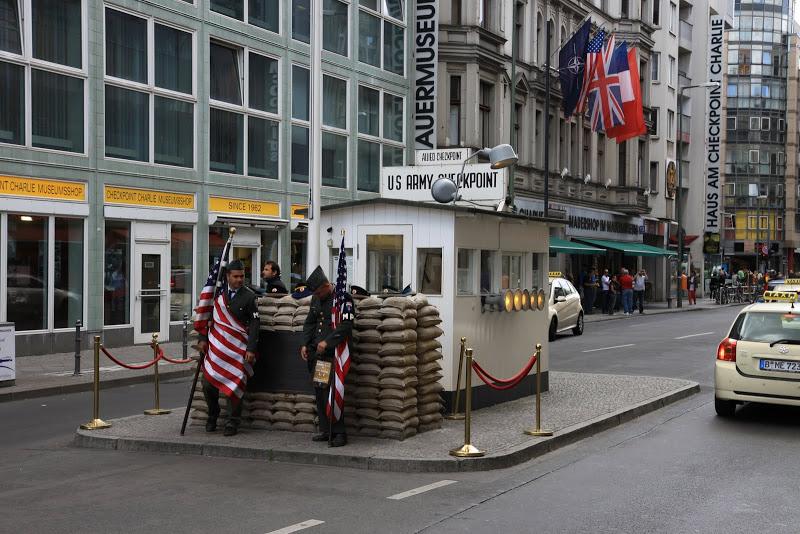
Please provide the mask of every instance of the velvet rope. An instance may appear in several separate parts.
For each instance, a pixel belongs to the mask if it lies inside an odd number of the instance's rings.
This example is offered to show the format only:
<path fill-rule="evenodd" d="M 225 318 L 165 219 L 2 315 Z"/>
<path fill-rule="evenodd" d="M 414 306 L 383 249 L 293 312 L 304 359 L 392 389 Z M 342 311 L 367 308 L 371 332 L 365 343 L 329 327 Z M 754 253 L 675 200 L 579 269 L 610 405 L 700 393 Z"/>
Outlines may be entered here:
<path fill-rule="evenodd" d="M 524 367 L 516 375 L 509 379 L 499 379 L 493 376 L 480 366 L 478 362 L 473 359 L 473 368 L 479 378 L 491 388 L 497 390 L 505 390 L 513 388 L 523 380 L 528 374 L 537 360 L 535 352 Z"/>
<path fill-rule="evenodd" d="M 168 357 L 164 354 L 163 350 L 159 345 L 158 352 L 159 358 L 164 360 L 170 363 L 177 364 L 183 364 L 193 362 L 194 360 L 190 358 L 184 359 L 173 359 Z"/>
<path fill-rule="evenodd" d="M 116 364 L 125 368 L 135 370 L 139 370 L 148 368 L 155 364 L 160 360 L 162 356 L 158 355 L 155 359 L 144 364 L 126 364 L 122 362 L 117 359 L 110 353 L 109 353 L 105 347 L 101 346 L 100 348 L 104 354 Z"/>

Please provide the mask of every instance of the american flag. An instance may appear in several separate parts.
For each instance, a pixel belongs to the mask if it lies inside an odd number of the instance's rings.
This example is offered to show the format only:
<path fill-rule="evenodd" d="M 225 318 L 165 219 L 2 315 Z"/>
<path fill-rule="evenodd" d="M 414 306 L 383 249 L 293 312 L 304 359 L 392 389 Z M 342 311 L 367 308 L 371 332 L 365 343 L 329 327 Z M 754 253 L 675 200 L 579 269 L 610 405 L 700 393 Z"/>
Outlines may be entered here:
<path fill-rule="evenodd" d="M 599 60 L 595 61 L 594 73 L 589 85 L 589 112 L 592 131 L 604 131 L 608 129 L 624 125 L 625 121 L 621 90 L 621 79 L 618 68 L 614 68 L 613 61 L 615 42 L 613 34 L 601 52 Z"/>
<path fill-rule="evenodd" d="M 339 420 L 342 415 L 344 399 L 344 381 L 350 366 L 350 354 L 348 344 L 349 338 L 344 338 L 335 349 L 335 372 L 333 378 L 333 386 L 330 390 L 326 412 L 329 418 L 333 407 L 334 420 Z M 352 306 L 347 295 L 346 287 L 347 283 L 347 273 L 344 234 L 339 250 L 336 285 L 334 292 L 332 311 L 332 328 L 336 329 L 342 321 L 342 316 L 346 306 Z"/>
<path fill-rule="evenodd" d="M 230 254 L 231 242 L 229 238 L 219 259 L 214 263 L 201 293 L 195 315 L 194 326 L 196 331 L 208 339 L 208 351 L 203 361 L 203 372 L 206 380 L 232 400 L 238 401 L 242 396 L 248 379 L 253 373 L 252 366 L 244 360 L 247 348 L 248 330 L 228 311 L 228 294 L 225 273 Z"/>
<path fill-rule="evenodd" d="M 586 101 L 589 90 L 589 85 L 594 75 L 594 70 L 601 53 L 606 34 L 604 30 L 600 29 L 588 43 L 583 76 L 583 81 L 578 99 L 576 113 L 583 113 L 586 108 Z"/>

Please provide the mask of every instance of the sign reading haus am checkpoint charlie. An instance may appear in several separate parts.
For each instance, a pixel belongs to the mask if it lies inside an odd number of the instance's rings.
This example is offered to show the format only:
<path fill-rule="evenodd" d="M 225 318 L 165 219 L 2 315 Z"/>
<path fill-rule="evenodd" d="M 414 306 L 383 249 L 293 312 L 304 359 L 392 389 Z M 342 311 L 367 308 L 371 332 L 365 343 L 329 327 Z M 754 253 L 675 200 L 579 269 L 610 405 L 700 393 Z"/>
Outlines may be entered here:
<path fill-rule="evenodd" d="M 431 190 L 433 183 L 440 179 L 458 180 L 459 194 L 463 200 L 476 201 L 499 201 L 505 198 L 507 169 L 494 170 L 489 163 L 466 165 L 463 175 L 460 164 L 448 165 L 430 165 L 395 167 L 384 167 L 381 171 L 380 193 L 382 197 L 427 202 L 433 201 Z"/>

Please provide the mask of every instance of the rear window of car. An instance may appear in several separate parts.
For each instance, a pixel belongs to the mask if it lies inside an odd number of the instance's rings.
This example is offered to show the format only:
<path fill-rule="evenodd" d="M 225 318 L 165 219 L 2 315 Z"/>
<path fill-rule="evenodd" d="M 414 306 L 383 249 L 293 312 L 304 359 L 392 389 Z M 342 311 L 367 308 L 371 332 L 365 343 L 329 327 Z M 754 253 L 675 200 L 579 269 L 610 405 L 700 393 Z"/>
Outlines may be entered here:
<path fill-rule="evenodd" d="M 739 316 L 731 332 L 730 337 L 741 341 L 764 342 L 772 342 L 780 340 L 793 340 L 800 341 L 800 314 L 780 312 L 749 312 Z"/>

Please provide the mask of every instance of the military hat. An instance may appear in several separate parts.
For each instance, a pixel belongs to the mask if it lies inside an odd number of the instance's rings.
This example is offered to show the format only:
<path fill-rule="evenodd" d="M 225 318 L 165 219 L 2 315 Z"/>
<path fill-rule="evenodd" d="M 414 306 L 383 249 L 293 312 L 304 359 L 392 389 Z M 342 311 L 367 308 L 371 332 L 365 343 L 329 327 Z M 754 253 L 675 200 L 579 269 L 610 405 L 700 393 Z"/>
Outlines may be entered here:
<path fill-rule="evenodd" d="M 370 293 L 364 288 L 360 286 L 355 285 L 351 285 L 351 294 L 357 296 L 370 296 Z"/>
<path fill-rule="evenodd" d="M 329 282 L 324 272 L 320 266 L 317 266 L 313 272 L 307 278 L 306 282 L 308 289 L 314 292 L 318 289 L 325 284 Z"/>
<path fill-rule="evenodd" d="M 412 290 L 410 284 L 403 288 L 402 293 L 403 295 L 407 295 L 412 293 Z"/>
<path fill-rule="evenodd" d="M 228 271 L 242 271 L 244 270 L 244 266 L 242 262 L 241 261 L 237 259 L 232 261 L 228 263 L 227 268 Z"/>

